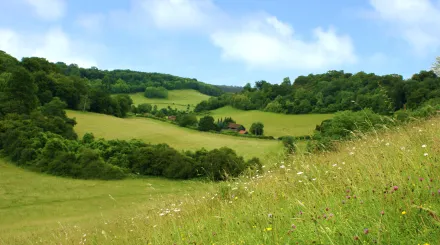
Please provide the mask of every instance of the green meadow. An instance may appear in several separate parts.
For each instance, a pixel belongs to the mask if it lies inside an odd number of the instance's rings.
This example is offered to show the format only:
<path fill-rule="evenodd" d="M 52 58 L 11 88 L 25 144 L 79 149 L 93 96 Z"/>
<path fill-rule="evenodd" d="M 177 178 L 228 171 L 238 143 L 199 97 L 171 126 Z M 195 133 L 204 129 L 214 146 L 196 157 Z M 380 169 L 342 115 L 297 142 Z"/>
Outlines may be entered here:
<path fill-rule="evenodd" d="M 252 139 L 197 131 L 157 120 L 145 118 L 119 118 L 102 114 L 74 111 L 67 111 L 68 116 L 77 120 L 77 124 L 74 129 L 80 137 L 88 132 L 93 133 L 97 138 L 130 140 L 134 138 L 143 140 L 145 142 L 154 144 L 165 143 L 179 150 L 196 150 L 204 148 L 209 150 L 226 146 L 234 150 L 240 155 L 246 158 L 250 158 L 255 156 L 264 159 L 271 157 L 275 157 L 284 150 L 280 141 L 272 140 Z"/>
<path fill-rule="evenodd" d="M 57 177 L 26 171 L 0 159 L 0 244 L 10 244 L 39 243 L 38 237 L 49 237 L 56 234 L 50 234 L 55 230 L 63 227 L 68 224 L 76 227 L 92 229 L 97 224 L 105 224 L 110 219 L 118 218 L 118 215 L 134 215 L 138 209 L 144 211 L 154 209 L 168 202 L 176 202 L 187 195 L 210 191 L 214 184 L 207 184 L 197 181 L 173 181 L 155 178 L 132 179 L 120 181 L 89 181 Z"/>
<path fill-rule="evenodd" d="M 341 143 L 336 152 L 310 155 L 300 154 L 283 159 L 266 166 L 264 173 L 254 177 L 245 176 L 235 181 L 209 184 L 193 181 L 171 181 L 151 178 L 116 181 L 89 181 L 66 179 L 31 173 L 2 162 L 0 168 L 0 244 L 330 244 L 437 244 L 440 239 L 440 170 L 438 166 L 440 150 L 440 118 L 435 118 L 427 121 L 364 136 L 362 140 Z"/>
<path fill-rule="evenodd" d="M 188 103 L 192 109 L 199 103 L 204 100 L 207 100 L 210 96 L 201 93 L 195 90 L 168 90 L 168 99 L 164 99 L 154 98 L 155 99 L 146 98 L 143 93 L 138 93 L 130 94 L 134 104 L 137 105 L 144 103 L 148 103 L 153 105 L 157 105 L 158 108 L 166 108 L 169 106 L 172 108 L 176 108 L 182 110 L 186 110 Z"/>
<path fill-rule="evenodd" d="M 261 121 L 264 125 L 264 134 L 267 135 L 277 137 L 286 135 L 299 136 L 312 134 L 317 124 L 318 125 L 324 120 L 331 118 L 332 114 L 314 114 L 294 115 L 290 115 L 267 112 L 255 110 L 249 111 L 245 111 L 226 106 L 216 110 L 210 111 L 210 115 L 216 119 L 227 117 L 232 117 L 238 123 L 244 125 L 248 130 L 253 122 Z"/>

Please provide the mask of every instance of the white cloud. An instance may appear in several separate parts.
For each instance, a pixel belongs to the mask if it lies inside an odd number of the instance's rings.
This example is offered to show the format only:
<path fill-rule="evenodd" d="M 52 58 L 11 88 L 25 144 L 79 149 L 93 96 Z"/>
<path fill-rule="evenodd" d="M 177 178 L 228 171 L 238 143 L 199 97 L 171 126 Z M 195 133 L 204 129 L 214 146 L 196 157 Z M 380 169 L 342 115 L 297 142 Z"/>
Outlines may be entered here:
<path fill-rule="evenodd" d="M 214 14 L 215 16 L 216 9 L 215 5 L 209 0 L 139 0 L 138 4 L 140 7 L 154 23 L 156 27 L 163 29 L 184 29 L 201 28 L 210 25 Z"/>
<path fill-rule="evenodd" d="M 256 14 L 244 20 L 232 17 L 216 6 L 212 0 L 138 0 L 137 3 L 141 11 L 158 30 L 197 30 L 209 36 L 213 45 L 220 48 L 224 59 L 243 62 L 251 68 L 273 68 L 304 69 L 327 68 L 356 62 L 356 58 L 350 37 L 337 34 L 333 28 L 324 31 L 321 27 L 313 30 L 313 40 L 303 40 L 296 36 L 293 29 L 290 25 L 279 20 L 274 16 L 269 16 L 265 14 Z"/>
<path fill-rule="evenodd" d="M 19 59 L 23 57 L 30 57 L 34 56 L 38 57 L 42 57 L 52 62 L 62 61 L 68 64 L 73 63 L 77 64 L 82 67 L 86 67 L 97 66 L 97 62 L 92 58 L 90 56 L 86 47 L 83 43 L 69 39 L 71 38 L 59 28 L 53 28 L 43 35 L 39 34 L 22 34 L 9 29 L 0 29 L 0 50 L 4 50 L 6 52 Z M 89 46 L 93 49 L 93 44 Z"/>
<path fill-rule="evenodd" d="M 222 49 L 222 57 L 227 60 L 233 60 L 242 61 L 252 68 L 274 68 L 303 69 L 305 70 L 331 68 L 334 66 L 338 66 L 355 63 L 357 59 L 354 53 L 354 47 L 349 36 L 343 35 L 338 35 L 332 27 L 327 30 L 320 28 L 313 29 L 313 40 L 302 40 L 295 35 L 292 27 L 286 23 L 281 22 L 275 17 L 271 16 L 260 20 L 253 20 L 251 24 L 247 23 L 240 28 L 232 30 L 223 30 L 212 33 L 211 38 L 214 44 Z"/>
<path fill-rule="evenodd" d="M 57 20 L 63 17 L 66 11 L 66 4 L 65 0 L 25 0 L 34 10 L 38 17 L 45 20 L 52 21 Z"/>
<path fill-rule="evenodd" d="M 370 3 L 374 10 L 375 17 L 382 21 L 386 22 L 390 25 L 390 29 L 398 35 L 409 44 L 413 47 L 415 52 L 420 54 L 440 48 L 440 6 L 432 1 L 430 0 L 370 0 Z"/>
<path fill-rule="evenodd" d="M 88 31 L 94 32 L 98 32 L 102 30 L 102 27 L 105 21 L 106 17 L 104 14 L 82 14 L 77 18 L 76 23 L 77 24 Z"/>

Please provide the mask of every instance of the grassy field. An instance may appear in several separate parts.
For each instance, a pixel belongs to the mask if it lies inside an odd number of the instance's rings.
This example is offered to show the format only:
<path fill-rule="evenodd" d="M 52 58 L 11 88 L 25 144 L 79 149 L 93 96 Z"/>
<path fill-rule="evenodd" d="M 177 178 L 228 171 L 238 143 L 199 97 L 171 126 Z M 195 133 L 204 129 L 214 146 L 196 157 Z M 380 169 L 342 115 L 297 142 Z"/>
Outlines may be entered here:
<path fill-rule="evenodd" d="M 266 135 L 277 137 L 285 135 L 299 136 L 304 135 L 312 134 L 316 126 L 324 120 L 332 117 L 332 114 L 318 114 L 296 115 L 289 115 L 266 112 L 254 110 L 255 111 L 244 111 L 227 106 L 210 112 L 210 115 L 214 117 L 217 121 L 218 118 L 231 117 L 239 123 L 244 125 L 248 130 L 253 122 L 260 121 L 265 125 L 264 130 Z"/>
<path fill-rule="evenodd" d="M 128 215 L 137 215 L 138 210 L 155 210 L 164 205 L 173 202 L 179 204 L 179 200 L 184 200 L 186 196 L 211 190 L 214 185 L 195 181 L 173 181 L 156 178 L 152 178 L 118 181 L 93 181 L 75 180 L 50 176 L 26 171 L 0 160 L 0 244 L 10 244 L 39 243 L 40 233 L 60 228 L 67 224 L 82 229 L 92 228 L 98 224 L 105 225 L 109 220 Z M 23 234 L 26 234 L 26 239 L 18 241 Z"/>
<path fill-rule="evenodd" d="M 169 123 L 147 118 L 131 118 L 123 119 L 101 114 L 90 113 L 86 113 L 75 111 L 67 111 L 68 117 L 75 117 L 78 123 L 75 127 L 75 130 L 81 138 L 87 132 L 92 132 L 97 138 L 116 139 L 123 139 L 127 140 L 135 138 L 140 139 L 148 143 L 166 143 L 177 149 L 184 150 L 197 150 L 203 147 L 209 150 L 226 146 L 235 150 L 238 154 L 248 158 L 256 156 L 265 159 L 271 156 L 276 157 L 278 152 L 282 151 L 282 144 L 277 141 L 269 140 L 253 139 L 223 135 L 201 132 L 173 125 Z"/>
<path fill-rule="evenodd" d="M 0 243 L 7 244 L 196 244 L 422 244 L 439 244 L 440 238 L 440 171 L 439 165 L 440 145 L 440 118 L 368 136 L 361 140 L 341 144 L 337 152 L 312 155 L 297 155 L 273 165 L 272 170 L 255 177 L 244 177 L 237 181 L 213 185 L 190 182 L 174 182 L 177 187 L 167 187 L 169 182 L 158 180 L 165 187 L 157 189 L 157 197 L 149 192 L 158 182 L 151 180 L 129 180 L 114 182 L 75 181 L 27 173 L 10 166 L 0 165 L 0 184 L 1 216 Z M 58 227 L 53 230 L 43 228 L 48 224 Z M 158 193 L 171 189 L 173 190 L 162 196 Z M 33 228 L 38 231 L 38 237 L 32 233 Z"/>
<path fill-rule="evenodd" d="M 192 110 L 200 101 L 207 100 L 210 96 L 201 93 L 195 90 L 170 90 L 169 95 L 167 99 L 151 99 L 144 97 L 144 93 L 140 93 L 130 94 L 130 95 L 135 105 L 144 103 L 148 103 L 159 106 L 157 108 L 165 108 L 169 106 L 173 108 L 177 108 L 181 110 L 186 110 L 189 103 Z"/>

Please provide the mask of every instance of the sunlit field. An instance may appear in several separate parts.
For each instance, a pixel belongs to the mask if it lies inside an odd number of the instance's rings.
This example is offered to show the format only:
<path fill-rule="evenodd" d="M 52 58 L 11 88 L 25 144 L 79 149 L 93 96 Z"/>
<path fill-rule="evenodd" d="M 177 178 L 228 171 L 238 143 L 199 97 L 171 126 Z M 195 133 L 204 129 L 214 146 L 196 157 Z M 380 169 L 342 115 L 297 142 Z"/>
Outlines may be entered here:
<path fill-rule="evenodd" d="M 209 150 L 226 146 L 234 150 L 240 155 L 246 158 L 259 157 L 263 159 L 272 158 L 276 158 L 278 154 L 283 151 L 283 146 L 279 141 L 273 140 L 252 139 L 248 138 L 230 136 L 197 131 L 157 120 L 145 118 L 131 118 L 123 119 L 107 115 L 92 113 L 86 113 L 75 111 L 66 111 L 69 117 L 75 117 L 78 123 L 74 128 L 80 137 L 87 132 L 92 132 L 97 138 L 129 140 L 135 138 L 152 144 L 166 143 L 175 148 L 181 150 L 197 150 L 203 147 Z"/>
<path fill-rule="evenodd" d="M 157 105 L 158 108 L 166 108 L 169 106 L 172 108 L 176 108 L 180 110 L 186 110 L 189 103 L 190 109 L 193 110 L 195 106 L 203 100 L 207 100 L 210 96 L 201 93 L 195 90 L 168 90 L 168 99 L 157 99 L 159 98 L 152 99 L 144 97 L 144 93 L 138 93 L 130 94 L 134 104 L 137 105 L 144 103 L 148 103 L 153 105 Z"/>
<path fill-rule="evenodd" d="M 24 244 L 39 243 L 40 239 L 53 238 L 60 234 L 51 233 L 63 227 L 77 229 L 92 229 L 98 224 L 105 224 L 122 216 L 129 215 L 135 215 L 138 210 L 146 211 L 154 209 L 166 203 L 180 200 L 188 195 L 212 190 L 214 184 L 206 184 L 199 181 L 174 181 L 157 178 L 148 178 L 117 181 L 94 181 L 76 180 L 50 176 L 38 173 L 33 173 L 14 166 L 2 160 L 0 160 L 0 244 Z M 43 242 L 41 244 L 53 244 Z"/>
<path fill-rule="evenodd" d="M 248 130 L 253 123 L 259 121 L 264 124 L 264 134 L 267 135 L 277 137 L 286 135 L 299 136 L 312 134 L 317 124 L 318 125 L 324 120 L 331 118 L 332 114 L 316 114 L 294 115 L 290 115 L 266 112 L 256 110 L 250 111 L 244 111 L 227 106 L 210 112 L 210 115 L 216 119 L 228 117 L 232 117 L 238 124 L 243 124 Z"/>

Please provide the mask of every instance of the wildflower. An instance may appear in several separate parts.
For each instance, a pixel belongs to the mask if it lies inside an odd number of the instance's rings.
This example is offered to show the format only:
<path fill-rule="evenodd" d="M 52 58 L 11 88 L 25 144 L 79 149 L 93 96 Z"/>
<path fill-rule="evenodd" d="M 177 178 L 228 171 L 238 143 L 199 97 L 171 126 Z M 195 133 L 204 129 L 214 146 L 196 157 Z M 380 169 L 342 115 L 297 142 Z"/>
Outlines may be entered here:
<path fill-rule="evenodd" d="M 364 234 L 368 234 L 369 233 L 369 229 L 367 228 L 365 229 L 364 230 Z"/>
<path fill-rule="evenodd" d="M 405 215 L 406 213 L 406 211 L 404 211 L 400 214 Z"/>
<path fill-rule="evenodd" d="M 350 152 L 349 155 L 354 155 L 354 152 Z"/>
<path fill-rule="evenodd" d="M 267 231 L 271 231 L 273 229 L 271 227 L 267 227 L 266 230 Z"/>
<path fill-rule="evenodd" d="M 426 144 L 424 144 L 423 143 L 422 148 L 426 148 Z"/>
<path fill-rule="evenodd" d="M 317 179 L 315 178 L 311 179 L 314 181 Z"/>
<path fill-rule="evenodd" d="M 396 191 L 398 190 L 398 186 L 394 186 L 393 188 L 395 192 Z"/>
<path fill-rule="evenodd" d="M 338 165 L 336 164 L 331 165 L 334 167 L 335 167 Z"/>
<path fill-rule="evenodd" d="M 236 200 L 239 198 L 236 196 L 235 199 Z"/>
<path fill-rule="evenodd" d="M 268 218 L 272 218 L 273 216 L 273 214 L 269 213 L 268 216 Z"/>
<path fill-rule="evenodd" d="M 329 211 L 329 208 L 327 206 L 326 211 Z"/>
<path fill-rule="evenodd" d="M 299 175 L 303 174 L 303 172 L 298 172 L 297 175 Z"/>
<path fill-rule="evenodd" d="M 428 157 L 428 153 L 424 153 L 425 158 L 427 155 Z"/>
<path fill-rule="evenodd" d="M 421 181 L 425 180 L 423 178 L 419 178 L 419 181 L 423 182 Z"/>
<path fill-rule="evenodd" d="M 391 144 L 387 142 L 385 145 L 388 146 Z"/>
<path fill-rule="evenodd" d="M 354 236 L 354 240 L 359 240 L 359 237 L 358 236 Z"/>
<path fill-rule="evenodd" d="M 382 217 L 384 215 L 384 211 L 382 209 L 381 213 Z"/>
<path fill-rule="evenodd" d="M 296 229 L 296 225 L 294 224 L 291 225 L 292 229 Z"/>

